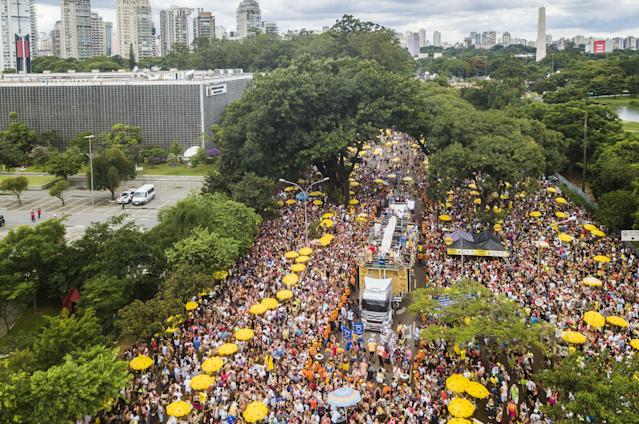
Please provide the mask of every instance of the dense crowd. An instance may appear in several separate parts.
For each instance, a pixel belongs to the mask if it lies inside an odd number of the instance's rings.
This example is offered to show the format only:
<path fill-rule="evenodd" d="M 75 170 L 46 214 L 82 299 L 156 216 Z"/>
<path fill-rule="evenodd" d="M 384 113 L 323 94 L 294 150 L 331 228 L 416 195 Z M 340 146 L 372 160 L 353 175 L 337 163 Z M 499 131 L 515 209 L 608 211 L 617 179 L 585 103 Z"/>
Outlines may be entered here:
<path fill-rule="evenodd" d="M 243 423 L 242 413 L 251 401 L 265 402 L 269 409 L 265 423 L 445 423 L 450 416 L 445 408 L 452 397 L 444 382 L 451 373 L 461 373 L 484 384 L 492 394 L 480 403 L 480 417 L 489 422 L 549 423 L 541 412 L 541 404 L 554 405 L 557 395 L 533 382 L 533 355 L 518 354 L 505 363 L 478 344 L 467 345 L 463 351 L 443 341 L 427 342 L 419 339 L 419 330 L 403 325 L 346 342 L 338 329 L 352 325 L 359 313 L 354 293 L 355 272 L 360 255 L 366 250 L 369 224 L 356 221 L 355 217 L 364 213 L 371 221 L 382 211 L 386 197 L 407 191 L 421 197 L 424 207 L 420 243 L 427 285 L 447 286 L 465 276 L 478 281 L 499 293 L 505 293 L 529 311 L 531 325 L 542 319 L 556 325 L 558 332 L 569 327 L 583 332 L 590 338 L 584 348 L 594 353 L 611 347 L 614 361 L 632 353 L 627 341 L 636 328 L 639 300 L 636 295 L 637 258 L 612 237 L 597 237 L 582 228 L 591 218 L 574 204 L 558 205 L 553 199 L 561 194 L 545 190 L 556 185 L 545 179 L 536 191 L 523 194 L 514 187 L 504 188 L 501 207 L 505 213 L 499 234 L 511 255 L 507 258 L 466 258 L 463 269 L 459 257 L 448 257 L 443 239 L 451 228 L 478 231 L 485 227 L 467 187 L 455 188 L 448 201 L 434 202 L 425 196 L 423 158 L 403 135 L 382 136 L 380 146 L 367 149 L 365 163 L 355 171 L 352 197 L 360 200 L 358 205 L 340 206 L 308 203 L 308 217 L 317 222 L 325 212 L 333 212 L 334 227 L 323 230 L 336 236 L 328 247 L 304 242 L 304 211 L 300 204 L 282 208 L 278 218 L 264 223 L 250 252 L 230 272 L 224 284 L 197 299 L 198 307 L 186 313 L 176 332 L 141 341 L 126 353 L 126 360 L 143 353 L 153 359 L 154 365 L 135 374 L 133 381 L 110 411 L 97 418 L 104 423 Z M 190 380 L 202 372 L 203 360 L 217 355 L 217 347 L 229 341 L 238 344 L 239 352 L 224 358 L 224 366 L 215 373 L 215 383 L 205 392 L 191 390 Z M 631 328 L 621 331 L 588 329 L 582 321 L 583 312 L 593 309 L 628 318 Z M 285 252 L 308 246 L 314 250 L 298 284 L 288 288 L 282 281 L 292 265 Z M 362 399 L 354 408 L 332 408 L 326 401 L 330 392 L 345 385 L 360 391 Z M 276 309 L 255 316 L 248 308 L 282 289 L 292 289 L 293 299 L 281 302 Z M 177 399 L 192 403 L 192 413 L 180 418 L 169 417 L 165 407 Z M 251 327 L 256 335 L 247 342 L 235 341 L 234 330 Z M 598 274 L 605 286 L 594 288 L 581 284 L 583 277 Z M 591 258 L 599 253 L 611 256 L 609 264 L 598 265 Z M 557 241 L 557 231 L 573 234 L 573 243 Z M 454 220 L 446 224 L 436 218 L 444 212 Z M 556 220 L 555 211 L 563 211 L 572 219 Z M 479 176 L 472 182 L 481 190 L 483 179 Z M 549 244 L 544 250 L 536 246 L 542 238 Z M 530 218 L 532 210 L 541 212 L 541 218 Z M 296 193 L 282 193 L 282 201 Z"/>

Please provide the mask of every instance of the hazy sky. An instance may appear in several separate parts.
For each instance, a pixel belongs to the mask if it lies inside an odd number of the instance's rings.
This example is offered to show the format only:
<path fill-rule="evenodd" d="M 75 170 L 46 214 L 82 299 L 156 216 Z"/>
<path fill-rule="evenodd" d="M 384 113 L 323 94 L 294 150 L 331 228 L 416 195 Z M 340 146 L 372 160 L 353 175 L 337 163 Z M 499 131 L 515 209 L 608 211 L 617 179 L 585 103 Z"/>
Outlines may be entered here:
<path fill-rule="evenodd" d="M 276 21 L 281 31 L 291 29 L 321 29 L 322 25 L 330 25 L 343 14 L 351 14 L 361 19 L 369 20 L 401 31 L 426 29 L 430 41 L 434 30 L 440 30 L 443 41 L 461 41 L 471 31 L 495 30 L 499 34 L 507 30 L 514 37 L 535 39 L 538 6 L 547 6 L 547 33 L 556 38 L 578 34 L 604 36 L 625 36 L 631 34 L 639 36 L 639 0 L 553 0 L 552 5 L 537 1 L 521 0 L 449 0 L 443 1 L 405 0 L 259 0 L 262 11 L 262 19 Z M 226 27 L 227 31 L 235 28 L 235 10 L 240 0 L 150 0 L 157 26 L 159 11 L 174 4 L 195 8 L 200 7 L 214 12 L 218 24 Z M 59 0 L 41 0 L 37 5 L 39 31 L 49 31 L 60 17 Z M 92 9 L 109 21 L 115 22 L 115 0 L 92 0 Z"/>

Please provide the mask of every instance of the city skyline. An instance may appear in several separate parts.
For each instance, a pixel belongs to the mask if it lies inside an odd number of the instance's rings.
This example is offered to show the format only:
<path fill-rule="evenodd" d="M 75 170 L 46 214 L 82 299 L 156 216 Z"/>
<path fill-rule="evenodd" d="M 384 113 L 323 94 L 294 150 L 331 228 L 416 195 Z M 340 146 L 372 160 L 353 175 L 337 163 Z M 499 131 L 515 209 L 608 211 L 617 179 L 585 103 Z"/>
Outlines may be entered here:
<path fill-rule="evenodd" d="M 555 38 L 579 35 L 606 37 L 623 36 L 639 33 L 639 9 L 631 5 L 632 1 L 624 0 L 613 3 L 602 0 L 581 1 L 563 0 L 550 5 L 541 2 L 525 1 L 523 6 L 504 8 L 502 4 L 492 0 L 479 3 L 462 0 L 432 5 L 423 1 L 411 2 L 403 0 L 383 0 L 339 2 L 335 0 L 319 0 L 311 4 L 295 2 L 288 0 L 263 0 L 259 2 L 264 17 L 277 22 L 281 31 L 303 29 L 320 30 L 325 24 L 329 26 L 344 14 L 352 14 L 361 19 L 370 20 L 401 32 L 425 28 L 431 37 L 433 29 L 442 33 L 442 42 L 462 42 L 469 32 L 479 30 L 492 30 L 498 32 L 515 32 L 520 36 L 532 40 L 536 39 L 538 7 L 546 6 L 546 32 Z M 179 6 L 209 10 L 215 14 L 217 24 L 230 28 L 236 28 L 236 11 L 239 1 L 207 2 L 200 0 L 189 0 Z M 59 0 L 44 0 L 36 3 L 39 31 L 51 31 L 60 13 Z M 115 0 L 97 0 L 92 2 L 92 11 L 101 15 L 107 21 L 115 21 Z M 160 10 L 169 8 L 176 3 L 169 0 L 151 0 L 155 27 L 159 28 L 159 18 Z"/>

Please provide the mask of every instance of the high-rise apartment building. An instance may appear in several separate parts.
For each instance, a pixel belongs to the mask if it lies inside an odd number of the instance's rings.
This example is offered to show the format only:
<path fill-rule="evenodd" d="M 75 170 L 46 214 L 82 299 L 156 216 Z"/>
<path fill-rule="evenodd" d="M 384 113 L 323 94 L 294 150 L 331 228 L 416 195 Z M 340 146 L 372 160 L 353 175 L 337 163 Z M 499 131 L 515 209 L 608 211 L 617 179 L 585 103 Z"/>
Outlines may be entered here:
<path fill-rule="evenodd" d="M 49 33 L 41 32 L 38 37 L 37 56 L 52 56 L 52 41 Z"/>
<path fill-rule="evenodd" d="M 19 72 L 30 71 L 31 58 L 37 54 L 38 42 L 38 36 L 36 19 L 35 0 L 0 0 L 0 70 L 9 69 L 13 69 Z"/>
<path fill-rule="evenodd" d="M 216 34 L 215 17 L 212 12 L 206 11 L 199 7 L 198 11 L 197 16 L 193 18 L 193 37 L 194 41 L 198 39 L 204 39 L 212 41 L 216 38 Z"/>
<path fill-rule="evenodd" d="M 61 21 L 56 21 L 54 25 L 54 29 L 50 32 L 50 36 L 52 45 L 52 55 L 57 57 L 61 57 L 61 44 L 60 40 L 61 26 L 62 25 Z"/>
<path fill-rule="evenodd" d="M 504 32 L 502 38 L 502 44 L 505 46 L 507 46 L 511 44 L 511 34 L 508 32 Z"/>
<path fill-rule="evenodd" d="M 419 34 L 417 33 L 408 32 L 405 37 L 406 48 L 411 56 L 416 57 L 419 55 L 420 49 L 419 45 L 420 41 Z"/>
<path fill-rule="evenodd" d="M 104 34 L 104 23 L 102 17 L 95 13 L 91 13 L 91 57 L 103 56 L 105 55 Z"/>
<path fill-rule="evenodd" d="M 420 50 L 422 47 L 426 47 L 428 45 L 427 40 L 427 35 L 426 30 L 422 28 L 422 29 L 419 30 L 419 42 Z"/>
<path fill-rule="evenodd" d="M 262 21 L 260 25 L 260 29 L 262 33 L 267 34 L 275 35 L 279 35 L 279 30 L 276 22 L 268 21 Z"/>
<path fill-rule="evenodd" d="M 160 12 L 160 46 L 162 55 L 166 55 L 172 50 L 174 45 L 179 44 L 189 47 L 189 22 L 193 9 L 184 7 L 173 6 Z"/>
<path fill-rule="evenodd" d="M 128 58 L 131 50 L 137 60 L 147 57 L 151 57 L 155 55 L 155 38 L 153 32 L 153 23 L 151 7 L 148 0 L 117 0 L 117 8 L 116 12 L 119 50 L 119 54 L 123 57 Z"/>
<path fill-rule="evenodd" d="M 103 22 L 103 34 L 104 54 L 107 56 L 113 56 L 113 22 Z"/>
<path fill-rule="evenodd" d="M 227 32 L 225 27 L 220 25 L 216 25 L 215 30 L 215 38 L 219 40 L 226 39 L 228 36 Z"/>
<path fill-rule="evenodd" d="M 433 46 L 440 47 L 442 46 L 441 35 L 442 34 L 438 31 L 433 31 Z"/>
<path fill-rule="evenodd" d="M 545 7 L 540 7 L 538 14 L 538 29 L 536 45 L 536 61 L 540 61 L 544 59 L 546 55 L 546 24 Z"/>
<path fill-rule="evenodd" d="M 481 38 L 481 44 L 483 44 L 485 48 L 486 47 L 491 47 L 496 45 L 497 37 L 496 32 L 494 31 L 486 31 L 482 33 Z"/>
<path fill-rule="evenodd" d="M 61 52 L 61 57 L 83 59 L 92 57 L 92 23 L 90 7 L 90 0 L 61 0 L 61 30 L 60 34 Z"/>
<path fill-rule="evenodd" d="M 255 0 L 242 0 L 238 6 L 236 14 L 237 30 L 239 38 L 245 38 L 251 34 L 253 30 L 259 30 L 261 25 L 261 11 L 258 2 Z"/>

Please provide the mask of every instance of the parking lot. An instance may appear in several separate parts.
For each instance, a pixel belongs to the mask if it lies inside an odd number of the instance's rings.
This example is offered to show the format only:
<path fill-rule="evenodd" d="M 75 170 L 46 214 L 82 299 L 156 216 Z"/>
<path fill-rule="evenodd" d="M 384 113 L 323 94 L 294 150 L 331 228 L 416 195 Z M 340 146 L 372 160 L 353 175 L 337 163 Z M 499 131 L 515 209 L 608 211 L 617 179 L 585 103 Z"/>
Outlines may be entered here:
<path fill-rule="evenodd" d="M 49 196 L 48 190 L 28 191 L 22 194 L 22 204 L 19 204 L 15 196 L 4 195 L 0 196 L 0 211 L 5 217 L 6 225 L 0 228 L 0 238 L 4 237 L 8 231 L 21 225 L 32 225 L 30 214 L 31 210 L 42 209 L 42 220 L 57 217 L 65 217 L 65 223 L 67 227 L 67 237 L 71 240 L 81 237 L 87 226 L 94 222 L 102 222 L 113 216 L 124 213 L 139 225 L 150 228 L 157 223 L 157 215 L 159 210 L 172 205 L 192 192 L 201 189 L 203 177 L 150 177 L 127 182 L 120 187 L 117 194 L 127 188 L 135 188 L 148 183 L 156 185 L 156 198 L 143 206 L 125 205 L 125 208 L 110 200 L 110 193 L 106 191 L 94 191 L 95 199 L 93 206 L 90 190 L 83 189 L 83 182 L 76 183 L 70 190 L 65 193 L 65 203 L 63 207 L 59 199 Z"/>

